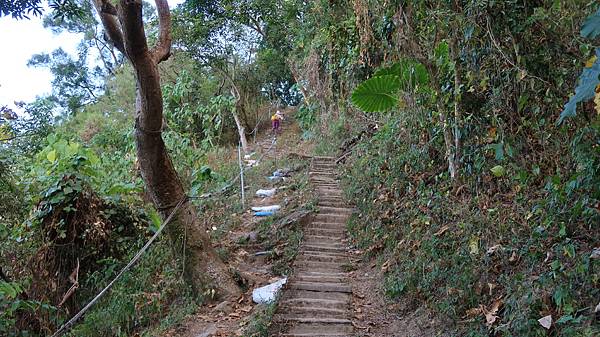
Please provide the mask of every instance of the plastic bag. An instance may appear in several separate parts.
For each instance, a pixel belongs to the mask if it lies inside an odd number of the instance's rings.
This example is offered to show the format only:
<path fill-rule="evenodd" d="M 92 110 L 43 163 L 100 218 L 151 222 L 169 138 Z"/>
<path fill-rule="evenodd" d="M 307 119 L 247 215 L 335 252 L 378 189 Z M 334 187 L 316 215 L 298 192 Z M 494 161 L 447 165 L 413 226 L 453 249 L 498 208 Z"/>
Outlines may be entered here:
<path fill-rule="evenodd" d="M 271 197 L 275 194 L 276 190 L 275 188 L 271 189 L 260 189 L 256 191 L 256 195 L 260 197 Z"/>
<path fill-rule="evenodd" d="M 283 278 L 278 281 L 262 287 L 253 290 L 252 294 L 252 298 L 255 303 L 261 304 L 266 303 L 270 303 L 274 301 L 278 292 L 283 286 L 287 282 L 287 278 Z"/>

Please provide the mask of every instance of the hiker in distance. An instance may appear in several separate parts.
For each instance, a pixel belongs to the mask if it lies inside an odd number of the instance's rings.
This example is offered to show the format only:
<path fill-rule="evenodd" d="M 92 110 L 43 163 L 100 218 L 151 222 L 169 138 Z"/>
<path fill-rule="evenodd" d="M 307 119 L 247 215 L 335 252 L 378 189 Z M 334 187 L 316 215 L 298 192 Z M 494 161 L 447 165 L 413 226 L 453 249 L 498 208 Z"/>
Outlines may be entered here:
<path fill-rule="evenodd" d="M 284 118 L 283 114 L 278 110 L 277 110 L 275 114 L 271 116 L 272 126 L 272 132 L 275 134 L 279 134 L 280 132 L 280 125 Z"/>

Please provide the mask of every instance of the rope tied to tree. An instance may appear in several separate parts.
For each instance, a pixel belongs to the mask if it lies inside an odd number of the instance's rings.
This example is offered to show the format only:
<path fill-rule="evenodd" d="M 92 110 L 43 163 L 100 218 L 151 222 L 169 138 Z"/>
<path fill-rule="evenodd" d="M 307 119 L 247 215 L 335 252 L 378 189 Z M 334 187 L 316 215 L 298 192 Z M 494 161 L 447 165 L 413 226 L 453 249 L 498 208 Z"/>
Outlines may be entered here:
<path fill-rule="evenodd" d="M 127 265 L 123 267 L 113 280 L 104 288 L 85 306 L 74 316 L 67 322 L 62 325 L 51 337 L 57 337 L 61 336 L 65 333 L 101 298 L 122 276 L 126 272 L 136 263 L 171 221 L 176 213 L 187 200 L 189 200 L 187 195 L 179 201 L 163 223 L 154 234 L 130 261 Z"/>
<path fill-rule="evenodd" d="M 173 207 L 173 209 L 163 223 L 154 234 L 130 261 L 127 265 L 126 264 L 110 283 L 104 288 L 85 306 L 74 316 L 60 327 L 51 337 L 60 337 L 70 330 L 79 319 L 109 291 L 112 287 L 122 276 L 126 272 L 143 256 L 151 244 L 155 241 L 165 228 L 172 220 L 174 216 L 185 203 L 192 199 L 205 199 L 210 198 L 214 195 L 207 194 L 209 195 L 195 196 L 186 195 L 176 203 L 165 206 L 157 206 L 157 210 L 165 210 Z M 242 173 L 241 172 L 218 192 L 223 193 L 239 180 Z M 276 137 L 274 137 L 269 148 L 261 155 L 257 161 L 259 161 L 263 159 L 266 153 L 270 151 L 276 143 Z M 136 129 L 140 129 L 138 125 L 136 120 Z M 243 171 L 249 169 L 249 167 L 244 167 Z"/>

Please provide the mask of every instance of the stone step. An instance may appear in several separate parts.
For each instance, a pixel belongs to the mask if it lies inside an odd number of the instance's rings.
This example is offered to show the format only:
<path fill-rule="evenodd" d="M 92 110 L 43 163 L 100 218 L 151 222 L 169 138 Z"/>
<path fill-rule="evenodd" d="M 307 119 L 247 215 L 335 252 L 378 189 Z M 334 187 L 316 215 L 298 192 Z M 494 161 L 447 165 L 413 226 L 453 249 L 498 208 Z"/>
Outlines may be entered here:
<path fill-rule="evenodd" d="M 335 170 L 325 167 L 311 167 L 309 171 L 310 173 L 314 173 L 312 174 L 318 176 L 320 175 L 326 177 L 332 178 L 336 178 L 340 176 L 339 172 Z"/>
<path fill-rule="evenodd" d="M 308 272 L 334 273 L 339 273 L 345 271 L 340 267 L 332 267 L 320 264 L 314 263 L 304 263 L 300 262 L 293 265 L 297 274 Z"/>
<path fill-rule="evenodd" d="M 289 315 L 301 315 L 307 317 L 314 317 L 325 318 L 344 319 L 348 319 L 349 315 L 349 311 L 345 308 L 340 309 L 334 308 L 329 308 L 317 306 L 312 306 L 302 305 L 300 306 L 283 306 L 281 312 L 282 314 Z"/>
<path fill-rule="evenodd" d="M 276 336 L 283 337 L 347 337 L 351 336 L 346 332 L 334 331 L 327 331 L 312 333 L 307 333 L 303 331 L 300 332 L 291 334 L 289 333 L 283 334 L 279 334 Z"/>
<path fill-rule="evenodd" d="M 291 282 L 288 287 L 295 290 L 302 290 L 320 292 L 331 292 L 348 293 L 352 293 L 352 288 L 346 283 L 333 283 L 311 282 Z"/>
<path fill-rule="evenodd" d="M 311 170 L 318 171 L 329 172 L 333 172 L 337 173 L 336 170 L 337 166 L 333 165 L 311 165 Z"/>
<path fill-rule="evenodd" d="M 317 206 L 320 207 L 324 206 L 328 207 L 339 207 L 345 205 L 345 203 L 341 200 L 337 200 L 339 201 L 318 201 Z"/>
<path fill-rule="evenodd" d="M 345 224 L 349 218 L 349 214 L 323 214 L 317 213 L 314 219 L 314 221 L 318 222 L 333 223 L 338 223 Z"/>
<path fill-rule="evenodd" d="M 311 250 L 315 251 L 334 252 L 346 252 L 346 246 L 342 244 L 328 244 L 312 243 L 308 243 L 304 242 L 301 247 L 301 249 Z"/>
<path fill-rule="evenodd" d="M 294 276 L 294 280 L 300 282 L 313 282 L 336 283 L 344 283 L 348 281 L 347 277 L 343 276 L 325 276 L 313 275 L 299 274 Z"/>
<path fill-rule="evenodd" d="M 345 250 L 343 251 L 329 251 L 325 250 L 325 251 L 321 250 L 309 249 L 304 249 L 299 252 L 299 255 L 304 254 L 315 255 L 319 255 L 335 257 L 347 257 Z"/>
<path fill-rule="evenodd" d="M 280 315 L 276 315 L 274 318 L 275 321 L 280 322 L 293 322 L 304 323 L 317 324 L 340 325 L 348 325 L 352 326 L 351 324 L 351 320 L 343 318 L 331 318 L 311 317 L 307 317 L 303 315 L 285 314 Z M 336 327 L 330 326 L 331 329 Z"/>
<path fill-rule="evenodd" d="M 281 300 L 285 300 L 297 298 L 305 299 L 320 300 L 329 300 L 342 301 L 347 303 L 351 303 L 351 294 L 347 293 L 337 292 L 322 292 L 316 291 L 300 290 L 296 289 L 286 288 L 286 289 L 282 296 Z"/>
<path fill-rule="evenodd" d="M 346 223 L 342 223 L 337 221 L 333 222 L 321 222 L 314 221 L 304 226 L 306 227 L 303 228 L 308 229 L 328 229 L 332 230 L 343 231 L 345 236 L 346 232 Z"/>
<path fill-rule="evenodd" d="M 348 301 L 336 300 L 323 299 L 301 298 L 292 298 L 294 299 L 280 300 L 278 304 L 283 307 L 296 306 L 302 306 L 315 307 L 335 309 L 348 309 L 349 305 Z"/>
<path fill-rule="evenodd" d="M 328 322 L 301 322 L 295 321 L 286 334 L 282 334 L 279 336 L 322 336 L 326 337 L 335 336 L 342 336 L 349 337 L 353 335 L 353 327 L 351 323 L 342 322 L 338 323 Z"/>
<path fill-rule="evenodd" d="M 341 239 L 342 241 L 342 237 L 335 237 L 327 235 L 326 235 L 305 234 L 303 237 L 303 241 L 307 243 L 317 243 L 315 242 L 323 243 L 342 244 Z"/>
<path fill-rule="evenodd" d="M 340 237 L 344 237 L 344 236 L 346 232 L 345 228 L 343 226 L 339 226 L 333 225 L 334 226 L 328 227 L 309 227 L 305 228 L 304 233 L 306 235 L 328 235 Z"/>
<path fill-rule="evenodd" d="M 339 183 L 340 180 L 336 177 L 332 175 L 328 174 L 323 174 L 321 177 L 318 173 L 317 175 L 318 172 L 313 172 L 313 174 L 309 176 L 309 180 L 312 182 L 316 182 L 317 183 L 321 182 L 330 183 Z"/>
<path fill-rule="evenodd" d="M 333 196 L 329 195 L 331 196 L 323 197 L 319 198 L 318 203 L 318 204 L 326 202 L 332 202 L 341 203 L 345 203 L 343 196 Z"/>
<path fill-rule="evenodd" d="M 342 196 L 326 195 L 321 195 L 319 196 L 319 200 L 320 202 L 327 201 L 339 201 L 344 202 L 344 200 Z"/>
<path fill-rule="evenodd" d="M 312 184 L 316 187 L 314 188 L 318 190 L 324 189 L 341 191 L 338 184 L 335 184 L 331 183 L 332 184 L 327 183 L 320 183 L 316 184 Z"/>
<path fill-rule="evenodd" d="M 294 266 L 300 271 L 307 270 L 312 270 L 309 268 L 314 268 L 315 271 L 331 271 L 333 272 L 342 271 L 342 267 L 340 263 L 333 262 L 319 261 L 307 260 L 302 258 L 302 256 L 298 256 L 294 262 Z"/>
<path fill-rule="evenodd" d="M 354 212 L 355 211 L 353 208 L 343 207 L 319 206 L 319 213 L 343 213 L 350 214 Z"/>
<path fill-rule="evenodd" d="M 299 254 L 296 258 L 297 261 L 306 261 L 323 262 L 327 262 L 339 264 L 344 264 L 349 263 L 349 258 L 342 256 L 334 256 L 317 253 L 309 254 L 303 252 Z"/>
<path fill-rule="evenodd" d="M 321 194 L 326 194 L 329 196 L 338 196 L 342 194 L 342 189 L 337 186 L 315 186 L 315 190 L 320 191 L 323 193 Z"/>

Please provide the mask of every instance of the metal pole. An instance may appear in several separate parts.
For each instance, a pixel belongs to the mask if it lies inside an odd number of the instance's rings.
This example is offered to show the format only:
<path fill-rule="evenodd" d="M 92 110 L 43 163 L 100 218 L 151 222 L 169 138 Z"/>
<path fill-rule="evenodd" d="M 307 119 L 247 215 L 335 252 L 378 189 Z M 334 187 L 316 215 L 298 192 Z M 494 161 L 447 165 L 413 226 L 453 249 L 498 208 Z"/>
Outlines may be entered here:
<path fill-rule="evenodd" d="M 277 154 L 276 150 L 277 140 L 277 136 L 275 135 L 272 142 L 273 146 L 273 155 L 275 166 L 276 171 L 277 169 Z"/>
<path fill-rule="evenodd" d="M 244 169 L 241 157 L 241 142 L 239 146 L 238 144 L 238 156 L 240 171 L 241 194 L 241 199 L 242 207 L 245 208 L 245 200 L 244 181 Z"/>

